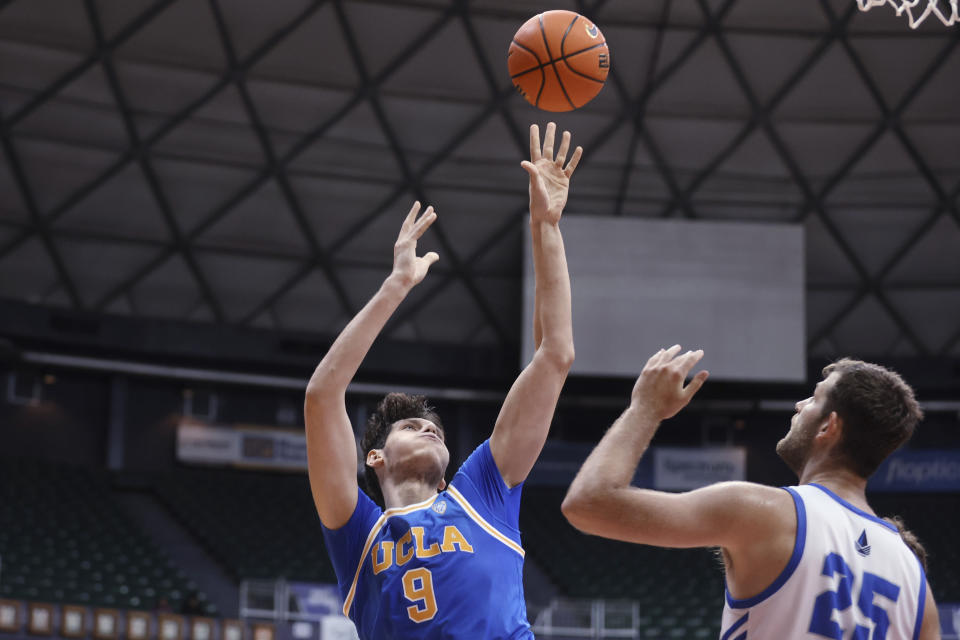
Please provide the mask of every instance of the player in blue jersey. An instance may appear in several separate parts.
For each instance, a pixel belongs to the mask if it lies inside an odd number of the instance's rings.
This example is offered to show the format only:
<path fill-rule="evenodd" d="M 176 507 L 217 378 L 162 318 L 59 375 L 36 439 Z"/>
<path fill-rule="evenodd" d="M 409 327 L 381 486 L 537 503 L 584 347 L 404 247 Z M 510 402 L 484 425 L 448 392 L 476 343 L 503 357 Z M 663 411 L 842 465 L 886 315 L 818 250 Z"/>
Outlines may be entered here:
<path fill-rule="evenodd" d="M 583 151 L 578 146 L 568 160 L 570 133 L 564 132 L 554 157 L 555 124 L 547 125 L 541 149 L 538 126 L 530 127 L 530 160 L 520 163 L 529 175 L 530 221 L 535 271 L 534 356 L 509 390 L 490 437 L 473 452 L 446 486 L 444 478 L 449 458 L 440 421 L 422 398 L 389 393 L 372 416 L 363 443 L 365 470 L 372 493 L 381 493 L 385 510 L 358 488 L 355 441 L 344 403 L 347 387 L 385 323 L 414 286 L 423 280 L 438 254 L 416 255 L 417 241 L 438 217 L 430 206 L 419 216 L 420 204 L 416 202 L 405 219 L 395 245 L 393 271 L 373 297 L 343 330 L 312 375 L 306 392 L 305 415 L 311 489 L 344 601 L 343 610 L 354 622 L 361 638 L 372 640 L 396 638 L 461 638 L 466 639 L 533 638 L 526 616 L 522 584 L 523 550 L 517 525 L 521 487 L 544 445 L 555 407 L 574 356 L 569 277 L 558 223 L 567 199 L 569 182 Z"/>
<path fill-rule="evenodd" d="M 911 389 L 896 373 L 876 365 L 846 358 L 826 367 L 811 397 L 797 403 L 789 432 L 777 445 L 777 453 L 798 476 L 799 486 L 778 488 L 743 482 L 720 483 L 685 493 L 668 493 L 631 487 L 635 469 L 661 422 L 680 412 L 708 377 L 702 370 L 685 386 L 683 382 L 703 355 L 702 350 L 678 355 L 682 348 L 675 346 L 651 356 L 634 387 L 630 405 L 589 456 L 569 489 L 562 508 L 570 523 L 584 532 L 625 541 L 673 548 L 720 547 L 727 572 L 721 640 L 777 639 L 930 640 L 940 637 L 937 610 L 925 576 L 924 555 L 912 535 L 901 530 L 897 522 L 877 517 L 866 501 L 866 481 L 884 459 L 909 438 L 922 414 Z"/>

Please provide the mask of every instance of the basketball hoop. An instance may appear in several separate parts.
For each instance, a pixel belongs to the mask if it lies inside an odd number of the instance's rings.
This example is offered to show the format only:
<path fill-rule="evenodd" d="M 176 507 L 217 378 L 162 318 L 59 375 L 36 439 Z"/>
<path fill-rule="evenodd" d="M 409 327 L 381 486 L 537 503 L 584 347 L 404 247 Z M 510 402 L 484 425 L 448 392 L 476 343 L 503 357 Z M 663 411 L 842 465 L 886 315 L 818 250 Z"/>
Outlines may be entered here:
<path fill-rule="evenodd" d="M 936 16 L 944 25 L 949 26 L 960 23 L 960 15 L 958 15 L 958 0 L 857 0 L 859 7 L 861 11 L 868 11 L 872 8 L 888 4 L 894 8 L 898 16 L 906 12 L 908 18 L 909 26 L 914 29 L 928 17 L 932 15 Z M 945 5 L 949 4 L 949 11 L 945 6 L 941 10 L 941 4 Z M 922 13 L 914 17 L 915 11 L 919 12 L 922 8 Z"/>

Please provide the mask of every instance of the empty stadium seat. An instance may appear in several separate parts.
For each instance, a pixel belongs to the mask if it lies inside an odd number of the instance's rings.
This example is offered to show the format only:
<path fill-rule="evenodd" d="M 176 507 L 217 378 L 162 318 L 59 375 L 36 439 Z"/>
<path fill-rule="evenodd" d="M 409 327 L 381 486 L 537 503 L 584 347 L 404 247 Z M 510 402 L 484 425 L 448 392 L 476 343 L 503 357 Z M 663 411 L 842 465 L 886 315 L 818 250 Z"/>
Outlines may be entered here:
<path fill-rule="evenodd" d="M 107 472 L 33 461 L 0 459 L 0 556 L 4 562 L 0 579 L 0 598 L 14 598 L 55 603 L 70 603 L 136 609 L 153 609 L 159 596 L 165 597 L 176 609 L 188 592 L 195 588 L 181 571 L 171 566 L 167 559 L 131 521 L 114 501 Z"/>
<path fill-rule="evenodd" d="M 190 469 L 162 475 L 157 479 L 156 490 L 161 501 L 225 568 L 235 579 L 285 579 L 318 582 L 337 582 L 323 543 L 321 526 L 313 504 L 307 477 L 302 474 L 290 475 L 224 470 L 198 470 Z"/>

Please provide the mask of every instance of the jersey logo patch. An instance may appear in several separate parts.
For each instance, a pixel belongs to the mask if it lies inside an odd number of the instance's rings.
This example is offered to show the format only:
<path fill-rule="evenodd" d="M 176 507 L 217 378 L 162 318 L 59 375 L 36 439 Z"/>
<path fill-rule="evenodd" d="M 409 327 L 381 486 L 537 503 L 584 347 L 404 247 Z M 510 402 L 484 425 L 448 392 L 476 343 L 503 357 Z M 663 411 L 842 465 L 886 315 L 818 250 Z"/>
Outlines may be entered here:
<path fill-rule="evenodd" d="M 442 500 L 435 503 L 432 508 L 436 513 L 441 515 L 445 513 L 447 506 L 446 501 Z"/>
<path fill-rule="evenodd" d="M 864 529 L 855 544 L 857 552 L 862 556 L 866 557 L 866 556 L 870 555 L 871 550 L 871 546 L 869 545 L 865 530 Z"/>

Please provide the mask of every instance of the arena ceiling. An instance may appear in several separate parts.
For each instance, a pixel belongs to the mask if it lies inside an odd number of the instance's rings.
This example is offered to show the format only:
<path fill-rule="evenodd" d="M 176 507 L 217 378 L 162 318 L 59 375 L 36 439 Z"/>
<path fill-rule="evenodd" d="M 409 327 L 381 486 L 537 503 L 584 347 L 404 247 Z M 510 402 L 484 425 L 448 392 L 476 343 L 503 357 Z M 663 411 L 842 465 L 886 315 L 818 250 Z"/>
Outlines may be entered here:
<path fill-rule="evenodd" d="M 611 46 L 612 70 L 606 87 L 588 107 L 556 118 L 586 149 L 567 212 L 603 215 L 801 223 L 806 230 L 808 344 L 811 355 L 960 356 L 960 28 L 928 23 L 915 32 L 887 6 L 861 14 L 853 0 L 554 0 L 400 1 L 300 0 L 23 0 L 0 2 L 0 298 L 99 313 L 333 334 L 361 307 L 388 271 L 398 223 L 414 199 L 434 204 L 442 217 L 422 245 L 442 258 L 387 328 L 394 340 L 518 347 L 520 331 L 522 226 L 527 180 L 520 167 L 528 123 L 548 120 L 513 92 L 505 67 L 510 37 L 526 18 L 548 8 L 574 9 L 596 21 Z"/>

